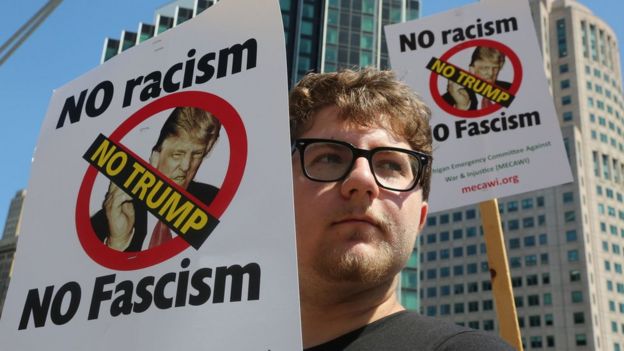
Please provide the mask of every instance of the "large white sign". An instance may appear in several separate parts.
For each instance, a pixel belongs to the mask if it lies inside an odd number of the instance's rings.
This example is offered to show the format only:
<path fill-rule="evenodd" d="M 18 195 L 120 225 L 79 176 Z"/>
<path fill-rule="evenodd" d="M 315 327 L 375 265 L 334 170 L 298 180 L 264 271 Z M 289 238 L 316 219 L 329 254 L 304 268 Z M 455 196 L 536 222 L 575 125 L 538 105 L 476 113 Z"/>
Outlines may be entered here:
<path fill-rule="evenodd" d="M 542 58 L 537 41 L 534 26 L 527 1 L 482 1 L 446 13 L 401 24 L 386 26 L 386 35 L 392 67 L 425 101 L 432 109 L 432 128 L 434 141 L 431 210 L 438 211 L 556 185 L 572 181 L 557 117 L 544 73 Z"/>
<path fill-rule="evenodd" d="M 218 3 L 197 17 L 131 49 L 54 92 L 41 132 L 34 161 L 12 281 L 0 323 L 1 348 L 9 350 L 301 350 L 288 119 L 285 50 L 281 18 L 277 0 L 255 0 L 252 7 L 246 0 L 231 0 Z"/>

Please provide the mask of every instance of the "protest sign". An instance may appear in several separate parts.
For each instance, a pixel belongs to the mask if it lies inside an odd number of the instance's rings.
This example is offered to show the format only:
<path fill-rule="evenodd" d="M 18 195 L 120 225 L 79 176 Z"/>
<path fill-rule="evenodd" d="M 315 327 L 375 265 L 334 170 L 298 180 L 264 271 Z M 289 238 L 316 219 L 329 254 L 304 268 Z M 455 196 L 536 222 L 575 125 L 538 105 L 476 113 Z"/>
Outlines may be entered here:
<path fill-rule="evenodd" d="M 400 24 L 390 25 L 385 28 L 392 68 L 421 96 L 432 109 L 433 157 L 430 209 L 434 212 L 476 203 L 486 200 L 553 186 L 573 181 L 551 95 L 549 91 L 533 23 L 527 1 L 483 1 L 438 15 Z"/>
<path fill-rule="evenodd" d="M 232 0 L 218 3 L 200 15 L 125 52 L 54 92 L 42 129 L 33 164 L 13 276 L 0 324 L 0 338 L 5 349 L 134 350 L 200 349 L 231 350 L 301 350 L 288 120 L 286 65 L 282 23 L 277 0 L 257 0 L 252 7 L 243 0 Z"/>

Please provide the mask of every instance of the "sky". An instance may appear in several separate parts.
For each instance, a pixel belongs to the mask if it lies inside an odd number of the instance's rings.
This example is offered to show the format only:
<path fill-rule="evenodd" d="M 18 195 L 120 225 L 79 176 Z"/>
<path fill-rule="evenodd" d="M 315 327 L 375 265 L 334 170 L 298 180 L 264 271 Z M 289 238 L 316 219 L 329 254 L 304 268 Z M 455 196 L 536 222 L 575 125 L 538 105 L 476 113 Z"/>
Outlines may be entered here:
<path fill-rule="evenodd" d="M 27 187 L 30 176 L 31 162 L 43 120 L 53 91 L 96 67 L 99 63 L 105 37 L 119 38 L 122 30 L 136 31 L 139 22 L 153 23 L 154 10 L 169 2 L 165 0 L 109 0 L 101 1 L 65 0 L 12 56 L 0 68 L 0 120 L 4 120 L 0 140 L 0 229 L 3 229 L 10 201 L 18 190 Z M 45 4 L 47 0 L 23 0 L 11 2 L 10 8 L 0 12 L 0 44 L 4 42 L 39 9 Z M 621 14 L 624 7 L 622 0 L 579 0 L 587 7 L 611 26 L 619 39 L 620 47 L 624 47 L 624 24 L 621 20 Z M 475 0 L 421 0 L 422 16 L 427 16 L 476 2 Z"/>

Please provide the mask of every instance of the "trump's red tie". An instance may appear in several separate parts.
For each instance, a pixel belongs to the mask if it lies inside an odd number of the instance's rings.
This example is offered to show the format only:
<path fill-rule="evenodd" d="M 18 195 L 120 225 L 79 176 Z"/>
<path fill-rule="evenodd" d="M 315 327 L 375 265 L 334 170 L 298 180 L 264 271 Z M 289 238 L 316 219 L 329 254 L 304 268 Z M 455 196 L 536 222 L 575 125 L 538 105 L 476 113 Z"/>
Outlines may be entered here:
<path fill-rule="evenodd" d="M 158 221 L 153 231 L 151 239 L 150 238 L 149 248 L 155 247 L 160 245 L 172 239 L 172 235 L 170 230 L 164 222 Z"/>

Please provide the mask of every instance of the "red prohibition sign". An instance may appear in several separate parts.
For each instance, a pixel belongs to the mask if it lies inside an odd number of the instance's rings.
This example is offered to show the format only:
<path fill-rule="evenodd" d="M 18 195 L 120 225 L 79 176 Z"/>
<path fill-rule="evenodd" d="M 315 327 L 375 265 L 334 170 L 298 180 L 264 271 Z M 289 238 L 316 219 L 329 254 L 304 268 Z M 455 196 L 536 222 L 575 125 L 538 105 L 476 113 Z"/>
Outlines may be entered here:
<path fill-rule="evenodd" d="M 478 39 L 461 43 L 451 48 L 440 57 L 440 60 L 447 62 L 454 55 L 463 50 L 474 47 L 483 46 L 497 49 L 505 55 L 511 62 L 514 74 L 513 81 L 509 90 L 512 95 L 515 95 L 519 89 L 523 76 L 522 66 L 518 57 L 512 49 L 505 45 L 496 41 L 485 39 Z M 451 115 L 461 118 L 472 118 L 481 117 L 495 112 L 503 106 L 498 104 L 494 104 L 486 108 L 473 110 L 461 110 L 447 103 L 441 96 L 438 86 L 438 74 L 431 72 L 429 83 L 431 93 L 438 106 Z"/>
<path fill-rule="evenodd" d="M 153 101 L 139 110 L 122 123 L 108 138 L 114 142 L 118 142 L 133 129 L 143 122 L 156 114 L 165 110 L 181 106 L 187 106 L 200 108 L 212 113 L 220 121 L 228 136 L 229 144 L 229 162 L 225 177 L 220 189 L 209 207 L 198 201 L 197 205 L 218 219 L 224 213 L 234 196 L 242 179 L 247 159 L 247 137 L 243 122 L 235 109 L 225 100 L 215 95 L 205 92 L 191 91 L 171 94 Z M 94 261 L 107 268 L 124 271 L 140 269 L 155 265 L 174 257 L 190 246 L 179 235 L 159 246 L 138 252 L 120 252 L 106 246 L 98 238 L 90 222 L 89 205 L 94 184 L 98 171 L 90 164 L 85 173 L 77 198 L 75 216 L 76 226 L 79 240 L 84 250 Z"/>

